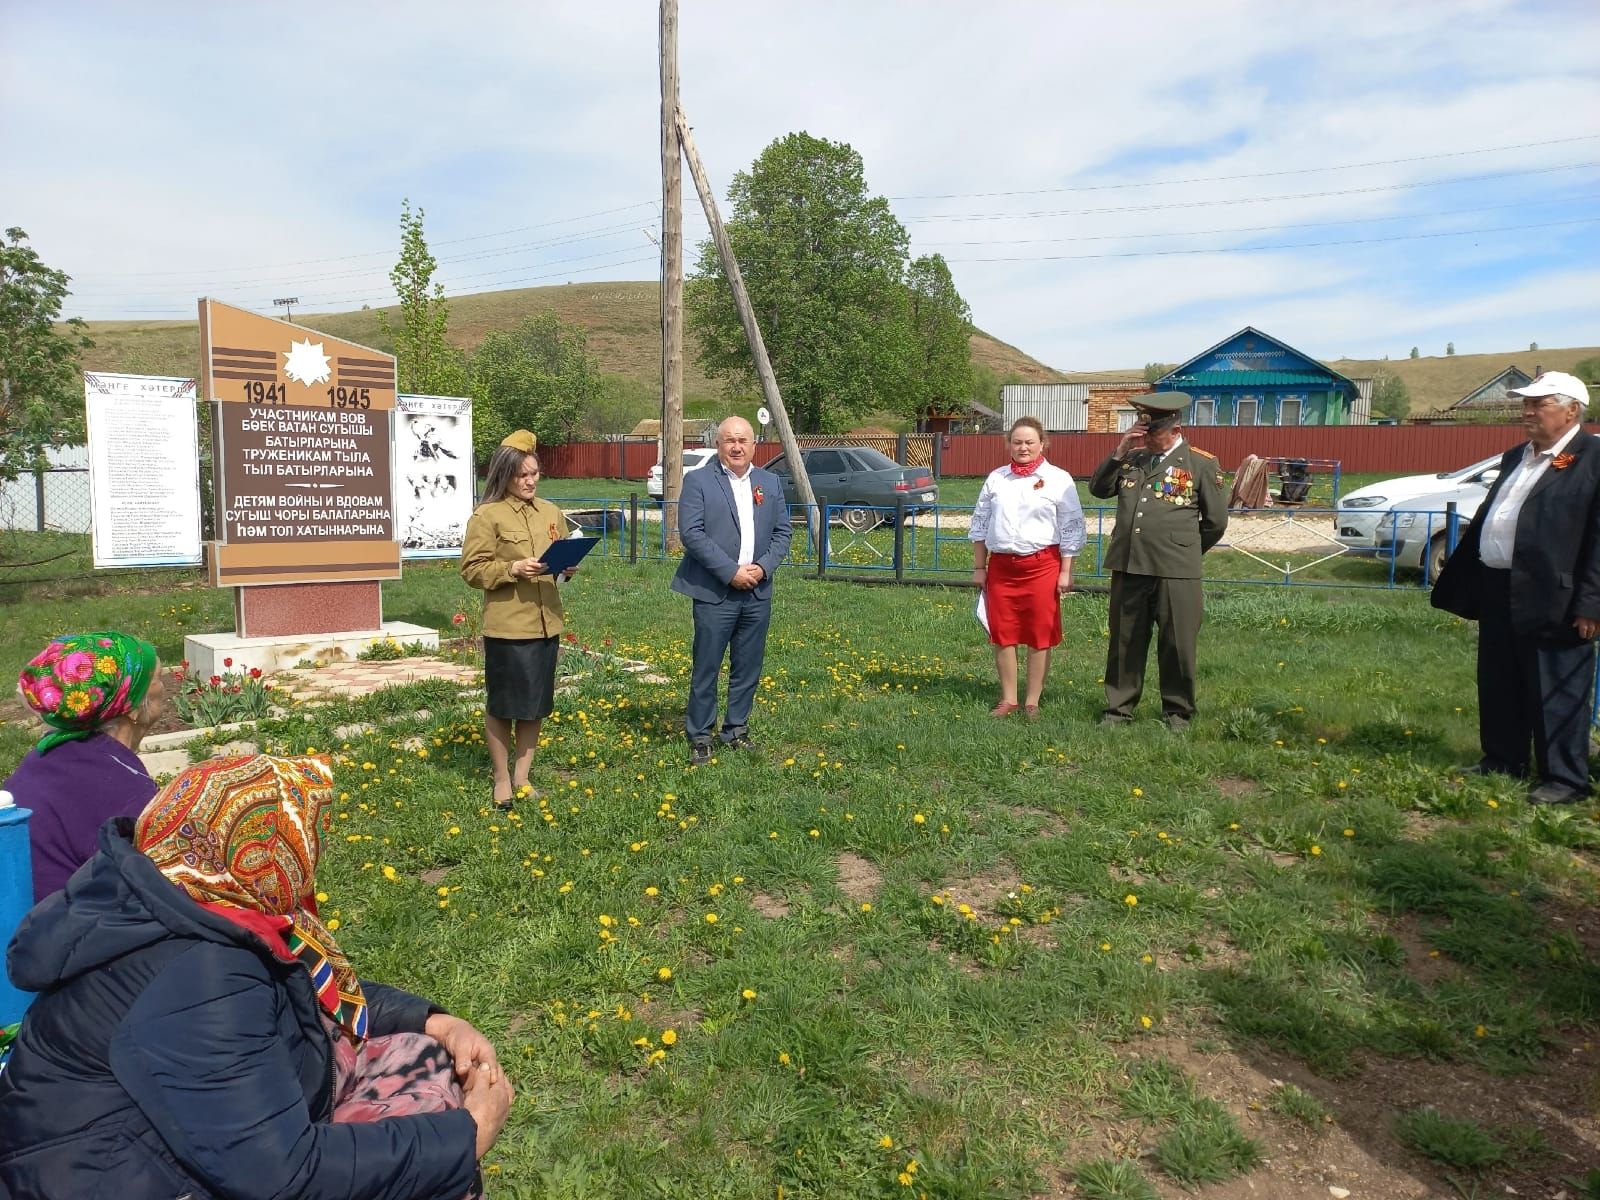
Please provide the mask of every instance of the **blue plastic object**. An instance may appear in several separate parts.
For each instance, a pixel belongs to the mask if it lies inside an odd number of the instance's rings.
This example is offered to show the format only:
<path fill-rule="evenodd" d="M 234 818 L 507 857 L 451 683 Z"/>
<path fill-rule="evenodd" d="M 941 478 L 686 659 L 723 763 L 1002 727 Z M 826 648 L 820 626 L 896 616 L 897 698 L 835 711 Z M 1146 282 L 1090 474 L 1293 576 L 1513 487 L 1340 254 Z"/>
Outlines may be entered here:
<path fill-rule="evenodd" d="M 32 814 L 30 809 L 16 807 L 9 793 L 0 791 L 0 954 L 25 915 L 34 906 L 28 824 Z M 33 996 L 13 987 L 4 971 L 0 968 L 0 1029 L 20 1021 Z"/>

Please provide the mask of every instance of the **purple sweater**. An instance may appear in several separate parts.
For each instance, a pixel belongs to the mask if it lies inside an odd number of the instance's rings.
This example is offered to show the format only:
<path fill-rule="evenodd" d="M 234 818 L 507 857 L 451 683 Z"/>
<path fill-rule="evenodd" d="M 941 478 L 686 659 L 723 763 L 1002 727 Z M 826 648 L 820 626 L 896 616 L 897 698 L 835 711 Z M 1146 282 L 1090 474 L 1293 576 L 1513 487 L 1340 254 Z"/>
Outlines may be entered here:
<path fill-rule="evenodd" d="M 96 853 L 98 828 L 107 820 L 118 816 L 137 817 L 158 789 L 136 754 L 106 734 L 60 743 L 44 755 L 32 749 L 2 786 L 20 807 L 33 810 L 29 826 L 34 902 L 63 888 L 71 874 Z"/>

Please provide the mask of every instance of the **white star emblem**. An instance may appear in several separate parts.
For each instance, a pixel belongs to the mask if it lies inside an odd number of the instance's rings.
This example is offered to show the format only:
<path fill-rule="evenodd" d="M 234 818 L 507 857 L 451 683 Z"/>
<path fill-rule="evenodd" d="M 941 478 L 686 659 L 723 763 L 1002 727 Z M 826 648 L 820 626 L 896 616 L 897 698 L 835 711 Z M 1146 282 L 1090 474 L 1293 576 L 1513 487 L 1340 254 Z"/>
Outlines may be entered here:
<path fill-rule="evenodd" d="M 329 358 L 324 351 L 324 343 L 314 344 L 307 340 L 292 342 L 290 351 L 284 352 L 285 357 L 284 372 L 288 378 L 307 386 L 326 382 L 330 379 Z"/>

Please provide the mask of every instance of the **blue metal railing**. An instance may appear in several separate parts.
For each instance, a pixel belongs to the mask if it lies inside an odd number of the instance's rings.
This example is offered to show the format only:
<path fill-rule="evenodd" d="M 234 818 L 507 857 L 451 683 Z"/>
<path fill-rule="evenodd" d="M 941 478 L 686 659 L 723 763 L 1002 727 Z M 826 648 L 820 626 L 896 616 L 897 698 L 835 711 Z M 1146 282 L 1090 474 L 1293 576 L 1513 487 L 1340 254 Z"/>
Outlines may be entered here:
<path fill-rule="evenodd" d="M 1235 511 L 1220 548 L 1231 553 L 1208 558 L 1207 583 L 1353 589 L 1424 590 L 1432 587 L 1438 562 L 1454 550 L 1462 528 L 1456 511 L 1398 509 L 1381 512 L 1327 508 L 1276 508 Z M 967 506 L 821 506 L 819 521 L 809 521 L 804 505 L 790 504 L 794 533 L 786 561 L 822 576 L 871 578 L 880 577 L 963 580 L 972 568 L 968 535 L 971 511 Z M 573 528 L 601 539 L 597 554 L 634 561 L 672 559 L 663 507 L 631 497 L 627 500 L 571 498 L 560 501 Z M 1113 505 L 1091 505 L 1085 509 L 1087 536 L 1076 574 L 1083 580 L 1108 578 L 1105 556 L 1116 518 Z M 1361 537 L 1339 537 L 1341 526 L 1365 530 Z"/>

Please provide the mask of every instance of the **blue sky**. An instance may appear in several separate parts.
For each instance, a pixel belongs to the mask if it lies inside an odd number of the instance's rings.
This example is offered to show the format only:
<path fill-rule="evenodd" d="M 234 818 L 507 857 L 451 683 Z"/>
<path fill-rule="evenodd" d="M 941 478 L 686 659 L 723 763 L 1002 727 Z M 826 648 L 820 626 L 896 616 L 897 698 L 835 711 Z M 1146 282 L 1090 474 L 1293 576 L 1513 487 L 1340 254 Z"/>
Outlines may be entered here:
<path fill-rule="evenodd" d="M 682 100 L 719 191 L 772 140 L 796 129 L 851 143 L 911 234 L 914 253 L 944 253 L 980 327 L 1061 369 L 1092 370 L 1182 360 L 1248 323 L 1320 357 L 1492 351 L 1600 343 L 1600 126 L 1600 4 L 1455 0 L 1303 6 L 1250 1 L 1158 4 L 681 1 Z M 274 296 L 299 295 L 303 312 L 387 303 L 401 197 L 423 207 L 442 282 L 454 293 L 597 279 L 655 279 L 659 188 L 655 4 L 329 3 L 312 12 L 259 4 L 11 5 L 0 53 L 0 222 L 25 228 L 44 259 L 74 276 L 71 312 L 91 318 L 191 318 L 202 293 L 267 312 Z M 689 255 L 706 228 L 686 180 Z"/>

